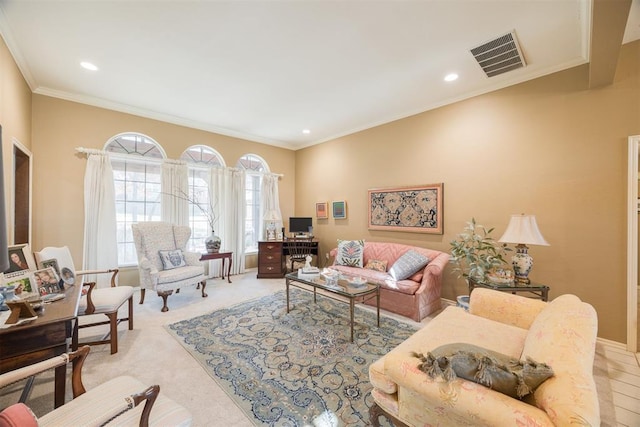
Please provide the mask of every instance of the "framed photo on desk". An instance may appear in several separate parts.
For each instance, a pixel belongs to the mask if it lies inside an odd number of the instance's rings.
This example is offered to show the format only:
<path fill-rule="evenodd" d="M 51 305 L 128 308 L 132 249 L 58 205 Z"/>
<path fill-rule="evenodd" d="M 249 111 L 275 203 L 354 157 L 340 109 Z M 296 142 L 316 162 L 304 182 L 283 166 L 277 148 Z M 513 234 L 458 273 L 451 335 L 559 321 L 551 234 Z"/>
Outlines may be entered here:
<path fill-rule="evenodd" d="M 36 264 L 29 244 L 21 244 L 8 247 L 9 265 L 9 269 L 4 272 L 9 273 L 28 270 L 36 270 Z"/>

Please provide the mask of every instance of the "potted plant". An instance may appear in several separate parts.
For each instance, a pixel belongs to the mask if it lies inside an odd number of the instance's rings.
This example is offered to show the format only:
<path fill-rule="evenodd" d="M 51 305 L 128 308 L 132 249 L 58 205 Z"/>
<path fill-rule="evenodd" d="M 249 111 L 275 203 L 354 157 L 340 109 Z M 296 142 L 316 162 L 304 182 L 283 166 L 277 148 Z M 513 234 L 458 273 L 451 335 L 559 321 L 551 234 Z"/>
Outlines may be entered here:
<path fill-rule="evenodd" d="M 454 267 L 453 272 L 458 274 L 458 277 L 464 277 L 466 281 L 470 278 L 480 282 L 485 281 L 487 274 L 496 272 L 499 275 L 504 275 L 504 266 L 508 264 L 504 257 L 505 251 L 510 251 L 506 244 L 502 244 L 494 240 L 490 235 L 494 228 L 487 229 L 482 225 L 476 223 L 473 217 L 467 224 L 462 233 L 458 234 L 456 240 L 451 242 L 451 262 Z"/>

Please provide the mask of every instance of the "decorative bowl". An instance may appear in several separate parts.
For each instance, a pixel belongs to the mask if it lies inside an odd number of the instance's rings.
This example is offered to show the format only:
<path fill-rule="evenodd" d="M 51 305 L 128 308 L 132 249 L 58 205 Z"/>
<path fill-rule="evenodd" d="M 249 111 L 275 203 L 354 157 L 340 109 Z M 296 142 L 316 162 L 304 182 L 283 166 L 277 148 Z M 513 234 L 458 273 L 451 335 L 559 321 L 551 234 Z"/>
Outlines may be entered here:
<path fill-rule="evenodd" d="M 499 285 L 509 285 L 513 284 L 514 280 L 513 273 L 509 270 L 502 270 L 497 272 L 491 272 L 486 275 L 486 279 L 491 283 Z"/>

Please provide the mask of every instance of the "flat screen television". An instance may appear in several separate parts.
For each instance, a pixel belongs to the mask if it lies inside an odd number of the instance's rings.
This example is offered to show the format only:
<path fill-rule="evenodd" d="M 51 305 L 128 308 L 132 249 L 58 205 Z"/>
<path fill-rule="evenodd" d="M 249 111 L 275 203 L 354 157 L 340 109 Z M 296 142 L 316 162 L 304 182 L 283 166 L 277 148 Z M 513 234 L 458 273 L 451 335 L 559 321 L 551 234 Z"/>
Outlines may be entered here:
<path fill-rule="evenodd" d="M 312 226 L 312 217 L 289 217 L 289 232 L 296 234 L 309 233 Z"/>

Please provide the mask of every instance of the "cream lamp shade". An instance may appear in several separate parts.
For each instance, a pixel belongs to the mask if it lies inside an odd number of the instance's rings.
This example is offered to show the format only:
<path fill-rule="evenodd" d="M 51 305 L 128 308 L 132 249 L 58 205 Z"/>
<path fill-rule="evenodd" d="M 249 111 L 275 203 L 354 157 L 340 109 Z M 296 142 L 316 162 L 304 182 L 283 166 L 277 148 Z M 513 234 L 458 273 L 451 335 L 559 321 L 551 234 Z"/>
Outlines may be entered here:
<path fill-rule="evenodd" d="M 512 215 L 506 230 L 498 242 L 517 244 L 516 251 L 512 259 L 512 263 L 516 280 L 520 284 L 529 284 L 530 282 L 528 275 L 532 268 L 533 264 L 533 258 L 527 253 L 528 249 L 527 245 L 538 245 L 549 246 L 549 244 L 542 235 L 539 229 L 534 215 Z"/>

